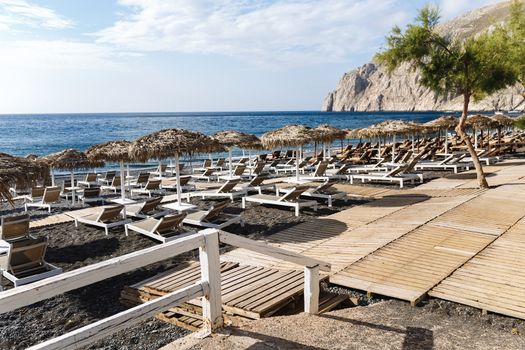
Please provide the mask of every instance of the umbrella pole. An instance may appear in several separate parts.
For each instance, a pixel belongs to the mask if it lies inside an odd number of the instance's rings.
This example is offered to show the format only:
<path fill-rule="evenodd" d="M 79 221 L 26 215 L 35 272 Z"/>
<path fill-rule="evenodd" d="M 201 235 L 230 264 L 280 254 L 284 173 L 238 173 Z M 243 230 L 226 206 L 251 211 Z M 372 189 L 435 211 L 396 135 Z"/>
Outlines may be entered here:
<path fill-rule="evenodd" d="M 392 163 L 394 163 L 395 156 L 396 142 L 396 134 L 393 135 L 392 153 Z"/>
<path fill-rule="evenodd" d="M 231 148 L 232 147 L 228 148 L 229 156 L 229 177 L 231 180 L 232 176 L 232 153 Z"/>
<path fill-rule="evenodd" d="M 120 168 L 121 186 L 121 197 L 123 201 L 126 198 L 125 193 L 125 181 L 124 164 L 122 160 L 120 162 Z"/>
<path fill-rule="evenodd" d="M 297 161 L 297 157 L 296 160 L 296 177 L 298 184 L 299 182 L 299 162 Z M 297 148 L 297 153 L 299 150 L 299 145 Z"/>
<path fill-rule="evenodd" d="M 181 204 L 181 190 L 180 181 L 179 162 L 179 156 L 178 151 L 175 155 L 175 162 L 176 180 L 177 200 L 178 203 Z"/>
<path fill-rule="evenodd" d="M 55 182 L 54 169 L 52 168 L 50 169 L 51 177 L 52 184 L 53 188 L 55 186 Z M 44 186 L 45 188 L 45 183 Z"/>
<path fill-rule="evenodd" d="M 412 145 L 412 157 L 414 157 L 415 147 L 415 138 L 414 134 L 411 135 Z"/>
<path fill-rule="evenodd" d="M 478 140 L 477 131 L 478 130 L 474 129 L 475 143 L 475 149 L 477 152 L 478 148 Z"/>
<path fill-rule="evenodd" d="M 75 191 L 76 190 L 72 189 L 71 193 L 72 195 L 72 204 L 74 207 L 75 203 Z M 71 173 L 71 187 L 74 188 L 75 187 L 74 180 L 74 174 L 72 170 Z"/>
<path fill-rule="evenodd" d="M 303 146 L 302 144 L 299 148 L 299 160 L 302 161 L 303 155 Z"/>
<path fill-rule="evenodd" d="M 252 165 L 251 154 L 251 150 L 248 150 L 248 160 L 249 176 L 251 180 L 252 170 Z M 244 153 L 244 150 L 243 151 Z"/>
<path fill-rule="evenodd" d="M 445 154 L 449 155 L 448 154 L 448 129 L 445 129 Z"/>

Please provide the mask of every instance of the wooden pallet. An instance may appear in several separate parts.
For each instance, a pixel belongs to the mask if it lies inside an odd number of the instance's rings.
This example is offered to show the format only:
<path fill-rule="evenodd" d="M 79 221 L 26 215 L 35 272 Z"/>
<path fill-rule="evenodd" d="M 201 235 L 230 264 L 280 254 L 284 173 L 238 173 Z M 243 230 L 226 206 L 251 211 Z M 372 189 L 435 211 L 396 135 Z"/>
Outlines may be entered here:
<path fill-rule="evenodd" d="M 435 297 L 472 306 L 480 309 L 514 317 L 525 319 L 525 254 L 525 219 L 522 219 L 507 232 L 502 235 L 480 253 L 431 290 L 428 294 Z"/>
<path fill-rule="evenodd" d="M 273 269 L 257 266 L 242 265 L 230 262 L 221 262 L 221 289 L 223 304 L 222 309 L 230 320 L 239 317 L 254 319 L 271 316 L 287 305 L 302 298 L 304 287 L 304 274 L 302 270 L 283 270 Z M 121 294 L 121 301 L 127 305 L 135 305 L 149 301 L 181 288 L 192 285 L 200 280 L 200 264 L 192 263 L 188 266 L 178 267 L 125 288 Z M 201 319 L 202 312 L 200 299 L 195 299 L 171 309 L 158 317 L 162 319 L 173 319 L 175 324 L 186 324 L 190 327 L 199 328 L 200 324 L 196 321 Z M 323 276 L 320 281 L 326 280 L 327 276 Z M 334 304 L 332 299 L 330 305 Z"/>
<path fill-rule="evenodd" d="M 161 320 L 173 324 L 191 331 L 198 331 L 202 328 L 203 324 L 202 316 L 196 313 L 201 310 L 197 310 L 188 312 L 185 308 L 177 307 L 161 313 L 155 316 Z M 343 302 L 349 300 L 349 296 L 323 291 L 321 291 L 319 301 L 319 313 L 327 312 L 332 310 Z M 232 315 L 226 312 L 224 312 L 223 317 L 225 324 L 237 326 L 243 321 L 249 318 Z M 304 307 L 302 302 L 298 302 L 295 306 L 291 308 L 284 313 L 286 315 L 290 315 L 299 313 L 303 311 Z M 140 304 L 128 301 L 124 301 L 123 303 L 130 307 Z"/>

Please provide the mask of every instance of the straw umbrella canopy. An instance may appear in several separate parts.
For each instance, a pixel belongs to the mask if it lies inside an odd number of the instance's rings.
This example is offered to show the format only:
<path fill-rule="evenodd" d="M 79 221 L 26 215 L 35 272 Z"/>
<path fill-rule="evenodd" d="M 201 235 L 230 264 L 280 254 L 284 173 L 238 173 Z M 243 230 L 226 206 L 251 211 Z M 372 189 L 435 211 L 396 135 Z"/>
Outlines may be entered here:
<path fill-rule="evenodd" d="M 507 127 L 512 126 L 514 120 L 511 118 L 502 114 L 497 114 L 495 115 L 490 117 L 490 118 L 497 129 L 498 133 L 498 143 L 501 143 L 501 129 Z"/>
<path fill-rule="evenodd" d="M 17 184 L 30 185 L 32 181 L 38 178 L 44 178 L 48 172 L 47 164 L 40 162 L 36 162 L 28 159 L 12 156 L 8 154 L 2 153 L 0 155 L 0 197 L 8 201 L 12 206 L 13 204 L 12 196 L 9 190 L 10 186 Z"/>
<path fill-rule="evenodd" d="M 393 136 L 392 161 L 393 161 L 395 157 L 395 151 L 396 135 L 414 135 L 415 133 L 423 131 L 425 128 L 420 124 L 408 121 L 396 120 L 385 120 L 385 121 L 375 124 L 367 128 L 370 136 Z"/>
<path fill-rule="evenodd" d="M 270 149 L 280 147 L 296 147 L 299 153 L 299 147 L 313 141 L 313 133 L 312 128 L 304 125 L 288 125 L 283 127 L 269 131 L 261 136 L 261 140 L 263 147 Z M 296 179 L 299 183 L 299 162 L 296 160 Z"/>
<path fill-rule="evenodd" d="M 71 177 L 71 186 L 74 187 L 74 170 L 81 169 L 87 169 L 104 165 L 104 162 L 91 159 L 87 157 L 85 153 L 75 149 L 67 149 L 62 151 L 50 154 L 42 158 L 42 161 L 46 162 L 52 170 L 52 174 L 53 186 L 54 184 L 54 178 L 53 169 L 70 171 Z M 73 190 L 72 201 L 73 206 L 75 203 L 75 195 Z"/>
<path fill-rule="evenodd" d="M 343 140 L 346 136 L 346 131 L 335 127 L 328 124 L 322 124 L 313 129 L 313 140 L 319 142 L 323 142 L 323 156 L 327 148 L 324 146 L 328 143 L 331 143 L 336 140 Z"/>
<path fill-rule="evenodd" d="M 181 204 L 181 194 L 179 164 L 179 157 L 184 154 L 191 155 L 197 153 L 209 153 L 219 151 L 224 151 L 224 148 L 214 139 L 201 133 L 182 129 L 164 129 L 141 137 L 132 142 L 129 153 L 132 160 L 144 162 L 151 159 L 156 159 L 160 160 L 175 156 L 176 165 L 177 197 L 179 205 Z"/>
<path fill-rule="evenodd" d="M 215 133 L 211 137 L 228 149 L 229 157 L 229 173 L 230 179 L 232 176 L 232 147 L 238 147 L 244 149 L 260 149 L 262 145 L 259 139 L 255 135 L 233 130 L 226 130 Z"/>
<path fill-rule="evenodd" d="M 455 117 L 451 116 L 442 116 L 436 119 L 435 119 L 423 124 L 427 129 L 432 130 L 445 130 L 445 153 L 448 154 L 448 130 L 453 129 L 458 125 L 458 121 Z"/>
<path fill-rule="evenodd" d="M 493 125 L 495 125 L 500 128 L 503 127 L 507 127 L 512 125 L 513 123 L 513 119 L 510 117 L 506 116 L 502 114 L 497 114 L 495 115 L 490 117 L 490 118 L 493 122 Z"/>
<path fill-rule="evenodd" d="M 125 189 L 124 162 L 129 162 L 132 160 L 129 153 L 131 142 L 124 140 L 120 140 L 116 141 L 112 141 L 92 146 L 85 152 L 88 158 L 94 161 L 103 161 L 118 162 L 120 166 L 121 188 L 121 200 L 123 205 L 126 202 Z"/>
<path fill-rule="evenodd" d="M 491 128 L 495 126 L 495 125 L 494 121 L 490 118 L 489 117 L 478 114 L 479 115 L 472 115 L 467 117 L 465 125 L 473 129 L 474 130 L 475 140 L 475 148 L 477 151 L 478 147 L 478 143 L 477 130 L 483 130 L 483 128 Z"/>

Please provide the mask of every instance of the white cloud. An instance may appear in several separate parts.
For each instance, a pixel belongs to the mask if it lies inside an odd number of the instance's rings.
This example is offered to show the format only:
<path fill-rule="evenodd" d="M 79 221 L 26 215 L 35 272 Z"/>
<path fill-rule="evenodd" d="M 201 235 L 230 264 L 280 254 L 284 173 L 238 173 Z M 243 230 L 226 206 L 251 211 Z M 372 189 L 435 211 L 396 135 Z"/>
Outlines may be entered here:
<path fill-rule="evenodd" d="M 90 43 L 75 42 L 60 40 L 28 40 L 26 41 L 0 41 L 0 72 L 11 70 L 35 70 L 39 71 L 54 70 L 66 71 L 69 70 L 106 70 L 117 69 L 121 61 L 126 59 L 126 52 L 120 52 L 107 46 Z"/>
<path fill-rule="evenodd" d="M 7 30 L 19 27 L 45 28 L 48 29 L 64 29 L 74 26 L 72 21 L 57 14 L 54 10 L 44 7 L 32 4 L 24 0 L 0 0 L 0 30 Z"/>
<path fill-rule="evenodd" d="M 256 2 L 247 0 L 174 0 L 169 2 L 161 0 L 121 0 L 120 4 L 126 7 L 127 12 L 112 26 L 95 33 L 98 42 L 138 51 L 169 51 L 196 54 L 217 54 L 237 57 L 259 64 L 274 64 L 298 65 L 347 61 L 353 54 L 376 48 L 384 36 L 394 24 L 406 21 L 407 12 L 392 0 L 299 0 L 287 1 L 281 0 Z"/>

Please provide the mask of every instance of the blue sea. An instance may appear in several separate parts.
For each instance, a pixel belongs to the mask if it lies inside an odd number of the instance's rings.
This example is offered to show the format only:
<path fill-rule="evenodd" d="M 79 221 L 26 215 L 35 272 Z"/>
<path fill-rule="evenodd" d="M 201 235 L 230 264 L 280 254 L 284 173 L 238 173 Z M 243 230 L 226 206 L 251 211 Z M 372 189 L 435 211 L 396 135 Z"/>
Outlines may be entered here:
<path fill-rule="evenodd" d="M 41 156 L 68 148 L 75 148 L 84 151 L 91 145 L 112 140 L 132 140 L 149 133 L 165 128 L 183 128 L 211 134 L 221 130 L 232 129 L 255 134 L 259 136 L 268 131 L 289 124 L 302 124 L 313 126 L 326 123 L 341 128 L 360 128 L 389 119 L 396 119 L 420 122 L 425 122 L 440 116 L 442 112 L 334 112 L 299 111 L 295 112 L 231 112 L 209 113 L 130 113 L 86 114 L 42 114 L 20 115 L 0 115 L 0 152 L 23 156 L 31 153 Z M 236 155 L 241 154 L 237 149 Z"/>

